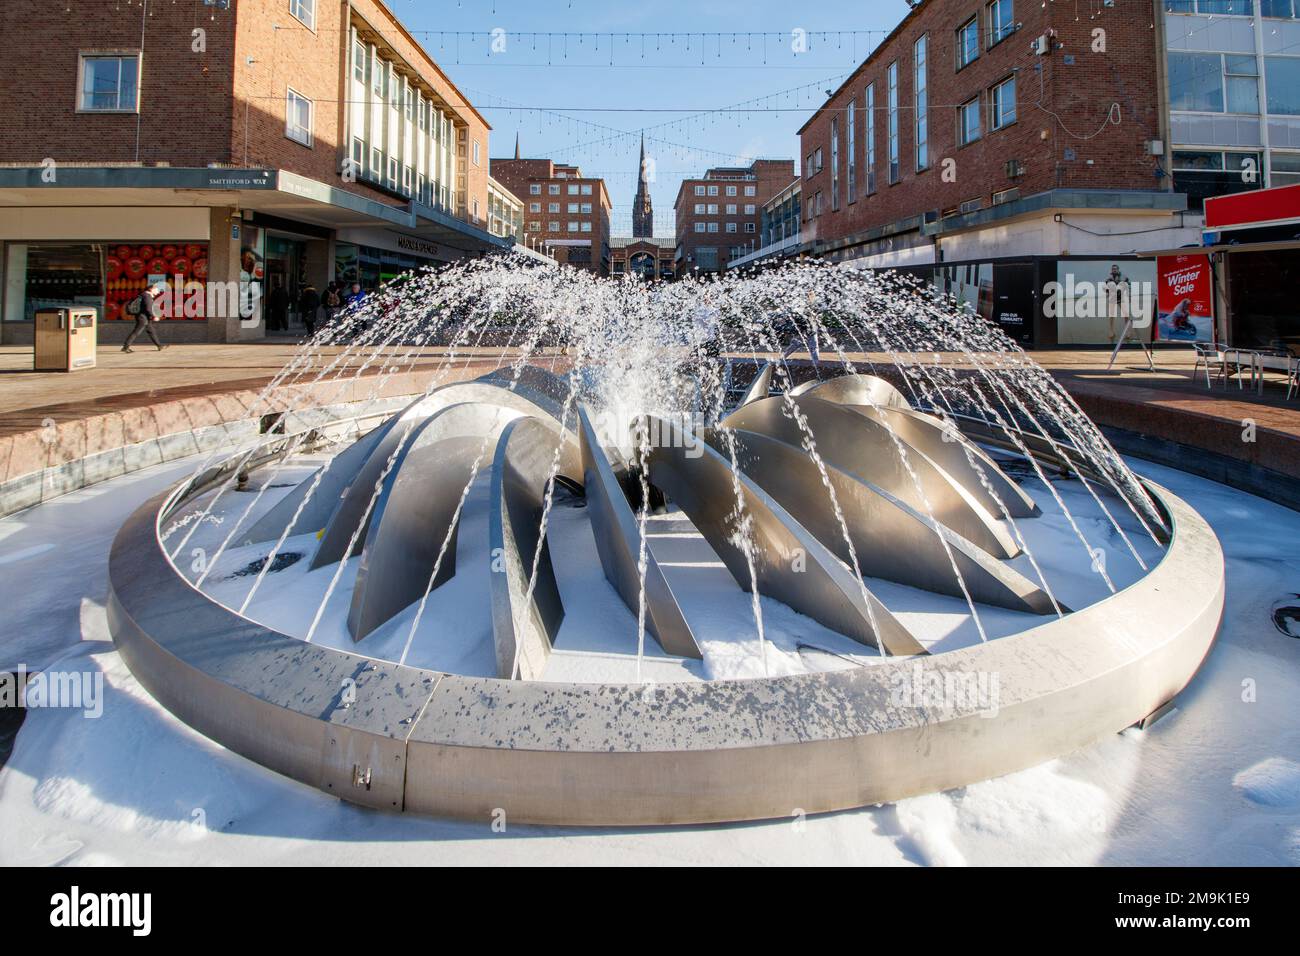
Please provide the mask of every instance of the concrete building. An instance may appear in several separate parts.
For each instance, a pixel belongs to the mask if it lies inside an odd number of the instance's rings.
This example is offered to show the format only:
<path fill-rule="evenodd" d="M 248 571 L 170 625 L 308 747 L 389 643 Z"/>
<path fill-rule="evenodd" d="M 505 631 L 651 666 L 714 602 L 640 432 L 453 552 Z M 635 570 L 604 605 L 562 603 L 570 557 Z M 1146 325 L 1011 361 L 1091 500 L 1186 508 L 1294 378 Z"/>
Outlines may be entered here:
<path fill-rule="evenodd" d="M 1077 19 L 1073 6 L 1012 0 L 922 0 L 800 130 L 802 149 L 802 251 L 866 267 L 908 268 L 968 303 L 1025 345 L 1108 344 L 1116 334 L 1112 323 L 1074 321 L 1046 313 L 1044 292 L 1053 282 L 1099 282 L 1116 270 L 1124 281 L 1155 286 L 1157 263 L 1136 254 L 1199 242 L 1200 220 L 1169 173 L 1170 120 L 1160 93 L 1167 81 L 1161 36 L 1164 3 L 1101 4 Z"/>
<path fill-rule="evenodd" d="M 747 167 L 720 167 L 707 170 L 703 177 L 683 180 L 674 205 L 676 232 L 675 270 L 679 276 L 692 271 L 711 272 L 722 271 L 732 259 L 738 259 L 759 247 L 760 206 L 796 179 L 793 160 L 758 159 Z"/>
<path fill-rule="evenodd" d="M 520 243 L 524 242 L 523 202 L 513 193 L 490 176 L 488 182 L 488 230 L 492 235 L 504 238 L 511 238 Z"/>
<path fill-rule="evenodd" d="M 168 324 L 170 341 L 233 341 L 265 335 L 265 304 L 288 297 L 285 332 L 299 327 L 291 305 L 307 281 L 322 289 L 331 279 L 375 285 L 407 269 L 510 248 L 512 239 L 489 230 L 488 124 L 381 0 L 256 0 L 206 5 L 197 19 L 191 4 L 131 6 L 78 2 L 55 18 L 40 0 L 9 0 L 1 21 L 10 57 L 5 99 L 6 135 L 0 142 L 0 264 L 3 271 L 0 340 L 30 342 L 37 307 L 94 304 L 102 313 L 101 341 L 115 342 L 127 333 L 121 307 L 149 282 L 164 278 L 175 290 L 234 285 L 241 307 L 255 303 L 255 315 L 206 306 Z"/>
<path fill-rule="evenodd" d="M 522 158 L 517 144 L 514 158 L 491 160 L 491 175 L 524 202 L 524 243 L 553 257 L 557 262 L 591 270 L 599 275 L 608 275 L 610 270 L 610 213 L 612 205 L 603 179 L 583 176 L 579 166 L 557 163 L 549 159 Z"/>

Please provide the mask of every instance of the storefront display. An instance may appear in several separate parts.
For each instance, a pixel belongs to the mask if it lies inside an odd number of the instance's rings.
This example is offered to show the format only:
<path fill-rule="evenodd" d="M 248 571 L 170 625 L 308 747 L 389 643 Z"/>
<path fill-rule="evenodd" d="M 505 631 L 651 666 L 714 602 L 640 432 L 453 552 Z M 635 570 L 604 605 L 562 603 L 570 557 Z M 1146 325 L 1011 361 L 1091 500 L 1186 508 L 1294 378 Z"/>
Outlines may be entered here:
<path fill-rule="evenodd" d="M 1099 259 L 1095 260 L 1071 259 L 1057 262 L 1057 282 L 1048 285 L 1044 302 L 1044 315 L 1057 323 L 1057 344 L 1113 345 L 1123 337 L 1128 341 L 1151 343 L 1153 334 L 1157 281 L 1156 263 L 1152 261 Z"/>
<path fill-rule="evenodd" d="M 105 321 L 135 321 L 125 311 L 125 305 L 153 284 L 163 283 L 167 288 L 159 304 L 163 319 L 192 320 L 204 318 L 204 296 L 201 289 L 207 275 L 207 245 L 203 243 L 180 243 L 161 242 L 108 244 L 105 259 L 106 294 L 103 317 Z"/>

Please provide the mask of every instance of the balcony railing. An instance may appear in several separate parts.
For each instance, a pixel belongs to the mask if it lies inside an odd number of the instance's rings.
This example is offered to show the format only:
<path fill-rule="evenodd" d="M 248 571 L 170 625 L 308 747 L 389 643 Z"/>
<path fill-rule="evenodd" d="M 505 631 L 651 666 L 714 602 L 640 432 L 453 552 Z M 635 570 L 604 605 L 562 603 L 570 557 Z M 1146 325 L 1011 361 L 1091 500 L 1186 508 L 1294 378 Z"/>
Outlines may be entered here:
<path fill-rule="evenodd" d="M 791 235 L 755 250 L 741 257 L 730 260 L 727 268 L 733 268 L 752 263 L 780 254 L 798 246 L 800 242 L 800 233 L 796 232 Z"/>

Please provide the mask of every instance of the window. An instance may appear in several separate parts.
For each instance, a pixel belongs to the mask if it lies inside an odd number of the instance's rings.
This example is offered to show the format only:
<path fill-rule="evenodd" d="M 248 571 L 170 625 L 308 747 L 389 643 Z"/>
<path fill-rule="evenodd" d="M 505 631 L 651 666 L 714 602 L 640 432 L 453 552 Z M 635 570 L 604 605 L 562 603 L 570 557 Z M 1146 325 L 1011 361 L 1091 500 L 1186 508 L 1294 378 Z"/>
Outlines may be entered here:
<path fill-rule="evenodd" d="M 579 223 L 576 221 L 568 221 L 567 224 L 567 232 L 575 233 L 579 231 Z"/>
<path fill-rule="evenodd" d="M 694 213 L 697 215 L 704 215 L 706 211 L 706 205 L 702 203 L 694 204 Z"/>
<path fill-rule="evenodd" d="M 592 213 L 592 203 L 581 203 L 581 213 L 588 215 Z"/>
<path fill-rule="evenodd" d="M 554 196 L 560 195 L 560 186 L 557 184 L 549 184 L 548 187 L 548 194 Z"/>
<path fill-rule="evenodd" d="M 138 91 L 140 59 L 138 54 L 124 55 L 83 55 L 80 62 L 81 82 L 80 109 L 84 111 L 117 112 L 135 112 L 138 107 Z"/>
<path fill-rule="evenodd" d="M 366 80 L 367 54 L 367 47 L 358 40 L 353 47 L 353 75 L 355 81 L 364 84 Z"/>
<path fill-rule="evenodd" d="M 707 225 L 707 231 L 710 233 L 717 233 L 719 230 L 719 223 L 715 222 L 709 222 Z"/>
<path fill-rule="evenodd" d="M 412 190 L 414 175 L 413 167 L 408 166 L 403 167 L 402 183 L 404 192 L 410 196 Z"/>
<path fill-rule="evenodd" d="M 472 164 L 477 167 L 481 165 L 480 141 L 476 140 L 472 140 Z"/>
<path fill-rule="evenodd" d="M 370 67 L 371 71 L 372 89 L 377 96 L 382 98 L 384 90 L 384 85 L 386 73 L 386 65 L 376 57 L 372 57 Z"/>
<path fill-rule="evenodd" d="M 928 149 L 927 48 L 928 44 L 926 35 L 922 35 L 916 42 L 914 47 L 915 61 L 915 90 L 914 94 L 915 122 L 916 166 L 918 171 L 928 168 Z"/>
<path fill-rule="evenodd" d="M 408 86 L 404 86 L 402 92 L 403 109 L 406 120 L 413 122 L 415 119 L 415 102 L 414 91 Z M 477 152 L 477 143 L 474 144 Z"/>
<path fill-rule="evenodd" d="M 359 138 L 353 138 L 350 157 L 352 165 L 352 170 L 353 174 L 359 173 L 363 169 L 365 153 L 365 143 Z"/>
<path fill-rule="evenodd" d="M 308 147 L 312 147 L 312 111 L 313 105 L 311 101 L 290 88 L 287 93 L 286 110 L 286 130 L 285 135 L 292 140 Z"/>
<path fill-rule="evenodd" d="M 1227 112 L 1259 115 L 1259 94 L 1257 62 L 1254 56 L 1244 56 L 1224 55 L 1224 65 Z"/>
<path fill-rule="evenodd" d="M 846 138 L 847 156 L 846 161 L 847 183 L 847 200 L 850 204 L 856 201 L 856 177 L 855 119 L 856 105 L 854 101 L 850 101 L 846 114 Z"/>
<path fill-rule="evenodd" d="M 706 223 L 698 221 L 694 223 L 694 231 L 698 233 L 704 233 L 706 230 Z"/>
<path fill-rule="evenodd" d="M 732 216 L 737 215 L 738 208 L 737 204 L 726 204 L 726 215 Z"/>
<path fill-rule="evenodd" d="M 733 234 L 737 232 L 737 223 L 733 222 L 727 222 L 726 225 L 726 232 L 729 233 L 733 233 Z"/>
<path fill-rule="evenodd" d="M 530 184 L 529 189 L 530 195 L 541 195 L 541 184 Z"/>
<path fill-rule="evenodd" d="M 737 187 L 733 185 L 726 186 L 726 196 L 733 197 L 737 195 Z"/>
<path fill-rule="evenodd" d="M 744 186 L 744 195 L 747 197 L 756 197 L 756 187 L 751 185 Z"/>
<path fill-rule="evenodd" d="M 868 195 L 876 191 L 876 177 L 875 168 L 876 164 L 875 107 L 875 88 L 873 83 L 866 88 L 864 117 L 865 129 L 865 188 Z"/>
<path fill-rule="evenodd" d="M 714 185 L 708 185 L 708 196 L 715 197 L 719 195 L 718 186 Z"/>
<path fill-rule="evenodd" d="M 530 213 L 541 213 L 541 202 L 531 202 L 529 205 L 529 209 Z"/>
<path fill-rule="evenodd" d="M 1016 118 L 1016 97 L 1015 78 L 1013 77 L 993 87 L 990 91 L 989 105 L 990 109 L 990 129 L 995 131 L 1015 122 Z"/>
<path fill-rule="evenodd" d="M 581 224 L 581 232 L 588 233 L 592 231 L 592 223 L 584 220 Z"/>
<path fill-rule="evenodd" d="M 744 209 L 745 215 L 756 215 L 756 204 L 745 204 Z"/>
<path fill-rule="evenodd" d="M 581 195 L 588 196 L 593 195 L 593 188 L 592 184 L 581 184 Z"/>
<path fill-rule="evenodd" d="M 529 221 L 528 228 L 529 232 L 537 232 L 541 231 L 541 221 L 532 220 L 534 221 Z"/>
<path fill-rule="evenodd" d="M 1202 112 L 1259 113 L 1258 73 L 1254 56 L 1171 53 L 1168 58 L 1171 109 Z M 1266 73 L 1271 79 L 1274 73 L 1272 61 L 1287 61 L 1287 57 L 1267 57 Z M 1279 75 L 1281 86 L 1296 78 Z M 1270 103 L 1274 92 L 1270 90 Z M 1278 92 L 1285 94 L 1280 86 Z"/>
<path fill-rule="evenodd" d="M 1293 10 L 1292 0 L 1260 0 L 1261 16 L 1265 17 L 1288 18 L 1293 18 L 1297 15 Z"/>
<path fill-rule="evenodd" d="M 957 69 L 961 69 L 968 65 L 980 56 L 979 41 L 978 18 L 973 16 L 968 22 L 958 29 L 956 36 L 956 57 Z"/>
<path fill-rule="evenodd" d="M 744 224 L 744 231 L 747 233 L 752 233 L 756 232 L 755 223 L 749 222 Z"/>
<path fill-rule="evenodd" d="M 378 148 L 372 148 L 371 153 L 371 163 L 370 167 L 373 174 L 377 177 L 382 175 L 383 169 L 383 160 L 382 151 Z"/>
<path fill-rule="evenodd" d="M 427 131 L 428 127 L 428 121 L 429 105 L 422 96 L 418 98 L 418 124 L 421 132 Z"/>
<path fill-rule="evenodd" d="M 899 164 L 899 135 L 898 72 L 897 61 L 889 65 L 887 74 L 888 82 L 888 179 L 891 184 L 898 183 L 900 171 Z"/>
<path fill-rule="evenodd" d="M 559 214 L 561 206 L 559 202 L 552 202 L 548 204 L 548 212 L 552 214 Z"/>
<path fill-rule="evenodd" d="M 839 136 L 838 117 L 832 117 L 830 128 L 831 172 L 831 200 L 832 210 L 839 210 Z"/>
<path fill-rule="evenodd" d="M 548 224 L 548 231 L 553 232 L 559 232 L 560 223 L 551 220 Z"/>
<path fill-rule="evenodd" d="M 988 44 L 990 48 L 1000 42 L 1015 31 L 1013 0 L 994 0 L 987 6 L 988 16 Z"/>
<path fill-rule="evenodd" d="M 290 0 L 289 5 L 290 11 L 293 16 L 310 28 L 314 30 L 314 10 L 315 0 Z"/>
<path fill-rule="evenodd" d="M 568 195 L 579 195 L 580 191 L 579 188 L 579 184 L 569 184 L 567 188 Z"/>
<path fill-rule="evenodd" d="M 1300 115 L 1300 57 L 1268 56 L 1265 60 L 1265 76 L 1267 87 L 1267 113 L 1275 115 Z"/>
<path fill-rule="evenodd" d="M 694 187 L 696 196 L 703 196 L 706 194 L 704 185 L 697 185 Z"/>
<path fill-rule="evenodd" d="M 567 203 L 567 212 L 570 214 L 577 214 L 579 209 L 579 203 Z"/>
<path fill-rule="evenodd" d="M 980 108 L 979 98 L 975 97 L 958 108 L 958 139 L 959 145 L 966 145 L 979 139 L 981 135 Z"/>
<path fill-rule="evenodd" d="M 399 166 L 398 161 L 395 157 L 390 157 L 388 163 L 388 183 L 391 188 L 397 189 Z"/>

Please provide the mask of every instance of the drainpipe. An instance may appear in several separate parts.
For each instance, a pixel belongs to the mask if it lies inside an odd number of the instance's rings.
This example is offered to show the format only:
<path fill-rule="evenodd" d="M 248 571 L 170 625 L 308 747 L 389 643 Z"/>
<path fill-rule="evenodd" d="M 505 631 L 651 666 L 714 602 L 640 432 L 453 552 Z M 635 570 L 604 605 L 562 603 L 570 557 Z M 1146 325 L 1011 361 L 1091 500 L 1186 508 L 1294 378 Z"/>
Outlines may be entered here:
<path fill-rule="evenodd" d="M 1162 160 L 1165 173 L 1165 191 L 1174 192 L 1172 159 L 1173 147 L 1171 139 L 1171 106 L 1167 59 L 1168 43 L 1167 24 L 1164 10 L 1165 0 L 1152 0 L 1155 31 L 1158 101 L 1157 107 L 1159 135 L 1164 145 L 1164 150 Z"/>

